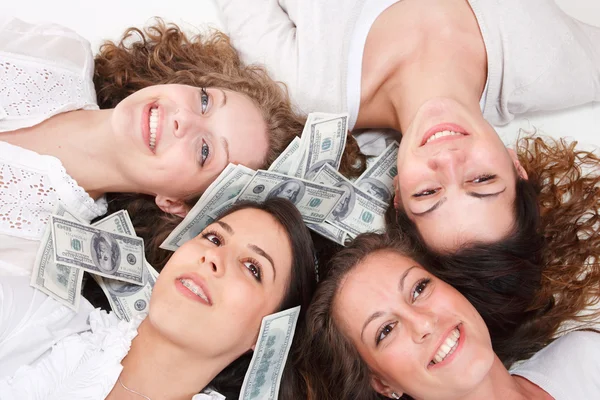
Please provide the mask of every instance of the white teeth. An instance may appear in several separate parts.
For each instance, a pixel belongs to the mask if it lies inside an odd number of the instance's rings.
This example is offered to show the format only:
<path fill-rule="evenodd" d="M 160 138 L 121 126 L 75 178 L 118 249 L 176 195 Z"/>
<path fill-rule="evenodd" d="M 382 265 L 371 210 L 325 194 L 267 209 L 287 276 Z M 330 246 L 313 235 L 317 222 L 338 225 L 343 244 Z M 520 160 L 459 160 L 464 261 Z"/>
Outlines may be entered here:
<path fill-rule="evenodd" d="M 201 288 L 195 284 L 192 280 L 188 279 L 180 279 L 180 282 L 188 289 L 193 293 L 202 298 L 205 302 L 210 304 L 210 302 L 205 294 Z"/>
<path fill-rule="evenodd" d="M 152 150 L 155 148 L 156 142 L 156 136 L 158 124 L 158 109 L 154 108 L 150 108 L 149 123 L 149 129 L 150 133 L 149 142 L 150 147 Z"/>
<path fill-rule="evenodd" d="M 432 364 L 436 364 L 442 362 L 444 359 L 455 351 L 458 344 L 458 341 L 460 337 L 460 332 L 458 328 L 455 328 L 448 336 L 439 348 L 432 361 Z"/>
<path fill-rule="evenodd" d="M 464 134 L 452 131 L 445 130 L 445 131 L 438 132 L 431 136 L 427 139 L 426 143 L 430 143 L 429 142 L 445 136 L 462 135 Z"/>

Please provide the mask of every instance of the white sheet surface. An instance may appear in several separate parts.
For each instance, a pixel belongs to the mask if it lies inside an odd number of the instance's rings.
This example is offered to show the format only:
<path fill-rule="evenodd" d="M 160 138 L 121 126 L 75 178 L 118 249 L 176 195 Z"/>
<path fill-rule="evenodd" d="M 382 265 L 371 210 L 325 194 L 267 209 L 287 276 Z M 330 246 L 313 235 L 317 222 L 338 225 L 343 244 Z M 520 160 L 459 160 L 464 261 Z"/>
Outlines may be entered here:
<path fill-rule="evenodd" d="M 67 26 L 91 41 L 93 49 L 97 49 L 104 39 L 116 39 L 128 26 L 142 26 L 150 21 L 153 16 L 162 16 L 165 20 L 174 22 L 190 32 L 197 32 L 212 27 L 219 29 L 223 28 L 218 11 L 212 0 L 170 0 L 166 1 L 156 0 L 112 0 L 92 1 L 70 0 L 2 0 L 0 4 L 0 15 L 12 15 L 28 21 L 51 21 Z M 536 127 L 539 132 L 558 137 L 571 137 L 586 145 L 600 145 L 600 103 L 596 103 L 559 112 L 545 113 L 518 118 L 505 127 L 497 128 L 506 143 L 513 143 L 520 129 L 531 130 Z M 600 0 L 555 0 L 567 12 L 580 20 L 593 25 L 600 26 Z"/>

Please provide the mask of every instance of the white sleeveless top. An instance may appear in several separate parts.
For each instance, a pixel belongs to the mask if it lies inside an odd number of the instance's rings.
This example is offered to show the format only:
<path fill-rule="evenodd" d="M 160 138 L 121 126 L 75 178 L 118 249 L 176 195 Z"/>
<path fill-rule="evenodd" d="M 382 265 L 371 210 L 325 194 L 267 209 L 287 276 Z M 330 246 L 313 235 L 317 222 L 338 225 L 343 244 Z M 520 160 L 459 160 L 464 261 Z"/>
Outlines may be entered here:
<path fill-rule="evenodd" d="M 68 29 L 53 24 L 32 25 L 16 19 L 0 19 L 0 132 L 10 131 L 33 126 L 59 113 L 80 109 L 98 109 L 92 77 L 94 68 L 93 54 L 87 41 Z M 0 275 L 30 274 L 41 238 L 44 232 L 49 215 L 53 212 L 59 201 L 76 216 L 85 222 L 105 213 L 107 208 L 105 199 L 95 201 L 67 173 L 59 160 L 54 157 L 41 155 L 0 140 Z"/>

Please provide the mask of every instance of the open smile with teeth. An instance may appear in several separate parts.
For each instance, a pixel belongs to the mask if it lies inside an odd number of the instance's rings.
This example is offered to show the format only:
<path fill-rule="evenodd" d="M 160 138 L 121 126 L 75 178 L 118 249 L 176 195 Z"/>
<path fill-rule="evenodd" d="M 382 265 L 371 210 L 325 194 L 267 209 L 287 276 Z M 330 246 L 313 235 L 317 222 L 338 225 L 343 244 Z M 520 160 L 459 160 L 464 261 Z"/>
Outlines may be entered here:
<path fill-rule="evenodd" d="M 462 136 L 466 136 L 465 134 L 457 132 L 446 130 L 444 130 L 436 133 L 428 138 L 426 142 L 424 143 L 426 144 L 437 139 L 447 136 L 455 136 L 459 135 Z"/>
<path fill-rule="evenodd" d="M 156 140 L 156 136 L 158 124 L 158 109 L 156 108 L 152 108 L 150 109 L 149 118 L 149 146 L 151 150 L 155 150 Z"/>
<path fill-rule="evenodd" d="M 439 348 L 436 353 L 433 360 L 430 361 L 430 366 L 440 363 L 446 359 L 450 355 L 455 351 L 458 346 L 460 335 L 460 331 L 457 327 L 450 333 L 446 339 Z"/>
<path fill-rule="evenodd" d="M 193 293 L 202 299 L 208 304 L 212 304 L 211 303 L 206 295 L 202 289 L 191 280 L 189 279 L 180 279 L 180 281 L 184 287 L 185 287 Z"/>

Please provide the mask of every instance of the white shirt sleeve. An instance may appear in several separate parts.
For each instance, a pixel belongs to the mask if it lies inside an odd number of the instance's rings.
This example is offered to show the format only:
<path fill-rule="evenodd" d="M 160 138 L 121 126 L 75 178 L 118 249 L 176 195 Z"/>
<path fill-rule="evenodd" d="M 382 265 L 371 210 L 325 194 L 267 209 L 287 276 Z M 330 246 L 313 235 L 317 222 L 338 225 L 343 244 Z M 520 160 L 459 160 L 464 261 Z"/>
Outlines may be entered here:
<path fill-rule="evenodd" d="M 89 330 L 87 319 L 93 308 L 84 298 L 81 302 L 79 312 L 72 311 L 29 285 L 29 277 L 11 277 L 1 276 L 0 281 L 0 378 L 12 375 L 20 366 L 33 364 L 56 343 L 63 338 L 73 334 Z"/>
<path fill-rule="evenodd" d="M 600 397 L 600 333 L 589 331 L 576 331 L 567 334 L 558 339 L 537 353 L 531 359 L 510 370 L 511 375 L 520 375 L 549 393 L 556 400 L 571 400 L 596 399 Z"/>

